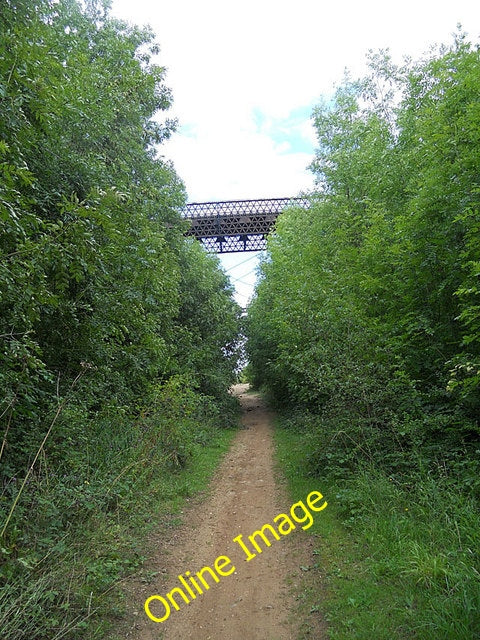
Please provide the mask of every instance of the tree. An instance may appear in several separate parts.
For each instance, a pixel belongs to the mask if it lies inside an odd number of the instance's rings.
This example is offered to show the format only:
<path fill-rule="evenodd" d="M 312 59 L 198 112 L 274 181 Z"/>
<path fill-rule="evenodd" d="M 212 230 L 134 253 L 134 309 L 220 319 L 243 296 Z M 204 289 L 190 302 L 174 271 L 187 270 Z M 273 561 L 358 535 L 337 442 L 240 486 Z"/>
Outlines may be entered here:
<path fill-rule="evenodd" d="M 422 411 L 429 416 L 414 437 L 428 441 L 453 438 L 457 444 L 478 430 L 478 278 L 478 152 L 479 113 L 477 103 L 480 52 L 459 35 L 453 46 L 418 62 L 394 68 L 385 52 L 370 57 L 370 75 L 354 83 L 347 75 L 331 104 L 320 104 L 313 115 L 319 145 L 311 167 L 317 179 L 318 193 L 313 197 L 309 211 L 289 210 L 279 217 L 262 270 L 262 277 L 248 315 L 249 352 L 254 381 L 267 386 L 277 399 L 321 413 L 326 420 L 366 425 L 361 437 L 368 431 L 380 439 L 382 431 L 396 435 L 396 424 L 402 411 L 416 422 Z"/>

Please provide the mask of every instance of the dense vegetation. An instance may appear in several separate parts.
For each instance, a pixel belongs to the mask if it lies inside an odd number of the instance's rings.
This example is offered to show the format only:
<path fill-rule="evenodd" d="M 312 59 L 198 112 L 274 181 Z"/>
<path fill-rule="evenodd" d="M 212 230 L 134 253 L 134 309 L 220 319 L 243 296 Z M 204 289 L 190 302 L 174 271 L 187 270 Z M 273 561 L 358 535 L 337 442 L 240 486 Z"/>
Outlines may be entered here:
<path fill-rule="evenodd" d="M 3 0 L 0 9 L 0 375 L 1 463 L 0 530 L 0 624 L 2 639 L 86 637 L 87 618 L 98 608 L 97 595 L 108 590 L 119 576 L 135 562 L 134 535 L 128 536 L 128 507 L 135 503 L 137 517 L 156 509 L 160 494 L 175 494 L 177 470 L 186 465 L 197 448 L 215 440 L 215 425 L 226 425 L 231 407 L 227 391 L 234 378 L 239 309 L 231 297 L 231 288 L 217 261 L 185 237 L 179 210 L 185 202 L 185 190 L 173 167 L 158 154 L 159 145 L 174 131 L 175 123 L 163 116 L 173 99 L 164 82 L 165 70 L 153 63 L 158 50 L 150 30 L 134 28 L 110 18 L 100 3 L 69 0 Z"/>
<path fill-rule="evenodd" d="M 434 52 L 427 58 L 396 67 L 385 53 L 370 55 L 368 76 L 356 82 L 347 76 L 330 101 L 316 107 L 313 117 L 319 145 L 311 167 L 318 185 L 309 210 L 291 209 L 280 217 L 262 269 L 256 296 L 249 309 L 247 325 L 250 377 L 285 408 L 284 427 L 292 430 L 307 462 L 307 472 L 329 486 L 330 502 L 357 536 L 369 545 L 370 578 L 380 585 L 397 584 L 399 599 L 377 600 L 389 616 L 376 628 L 375 602 L 358 592 L 352 600 L 371 613 L 358 627 L 343 628 L 334 638 L 397 637 L 471 639 L 480 635 L 479 529 L 478 503 L 480 496 L 480 283 L 480 51 L 459 34 L 452 46 Z M 346 602 L 337 612 L 339 626 L 349 619 L 352 607 Z"/>
<path fill-rule="evenodd" d="M 167 510 L 194 485 L 199 451 L 228 439 L 219 429 L 234 413 L 227 393 L 236 369 L 239 310 L 216 260 L 186 238 L 179 212 L 186 198 L 182 182 L 158 150 L 176 127 L 165 115 L 172 101 L 163 70 L 154 63 L 158 50 L 151 33 L 111 19 L 100 1 L 3 0 L 0 9 L 0 439 L 0 626 L 4 640 L 104 637 L 105 619 L 115 612 L 107 597 L 118 579 L 141 562 L 140 537 L 162 503 Z M 279 218 L 247 321 L 250 377 L 284 409 L 279 439 L 285 460 L 298 476 L 321 477 L 333 512 L 340 516 L 359 544 L 352 558 L 366 562 L 362 591 L 352 579 L 348 594 L 332 581 L 336 626 L 332 623 L 331 637 L 471 640 L 480 634 L 479 498 L 480 320 L 480 52 L 460 34 L 453 45 L 419 61 L 395 67 L 385 54 L 371 55 L 369 76 L 356 82 L 347 77 L 330 102 L 318 106 L 313 116 L 319 145 L 312 167 L 319 185 L 308 211 L 294 208 Z"/>

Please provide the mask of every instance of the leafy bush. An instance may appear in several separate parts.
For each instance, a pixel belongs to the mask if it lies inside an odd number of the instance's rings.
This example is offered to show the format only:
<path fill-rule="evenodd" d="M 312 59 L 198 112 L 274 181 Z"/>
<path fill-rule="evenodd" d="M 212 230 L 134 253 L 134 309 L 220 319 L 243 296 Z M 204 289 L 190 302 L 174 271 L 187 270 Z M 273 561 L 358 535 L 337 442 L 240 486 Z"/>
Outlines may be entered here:
<path fill-rule="evenodd" d="M 312 167 L 320 190 L 312 196 L 310 210 L 291 209 L 280 216 L 261 270 L 262 276 L 249 311 L 247 326 L 250 376 L 255 384 L 265 386 L 278 404 L 302 407 L 321 419 L 317 437 L 327 441 L 327 446 L 314 446 L 317 469 L 324 464 L 350 467 L 357 457 L 394 468 L 409 467 L 412 452 L 420 451 L 431 463 L 473 454 L 478 443 L 478 351 L 475 276 L 478 265 L 478 157 L 476 153 L 479 115 L 476 103 L 480 63 L 479 51 L 459 35 L 452 47 L 429 59 L 396 68 L 385 53 L 370 56 L 371 75 L 354 83 L 349 77 L 338 89 L 333 104 L 317 106 L 313 115 L 319 146 Z"/>
<path fill-rule="evenodd" d="M 0 400 L 1 447 L 0 544 L 0 619 L 4 639 L 77 637 L 95 607 L 92 601 L 125 570 L 121 547 L 114 536 L 119 519 L 158 476 L 174 492 L 175 474 L 189 462 L 199 445 L 215 438 L 215 420 L 227 427 L 233 411 L 228 389 L 235 378 L 239 309 L 232 298 L 232 290 L 217 261 L 184 237 L 184 223 L 179 215 L 186 198 L 184 187 L 171 164 L 158 155 L 158 147 L 175 129 L 176 123 L 164 115 L 171 103 L 171 92 L 165 84 L 165 70 L 154 62 L 159 49 L 150 30 L 127 25 L 108 16 L 107 3 L 39 0 L 25 3 L 5 0 L 0 9 L 0 385 L 5 394 Z M 84 531 L 100 531 L 91 548 L 102 549 L 87 562 L 78 547 Z M 159 501 L 169 494 L 165 487 L 155 495 Z"/>
<path fill-rule="evenodd" d="M 479 227 L 479 108 L 480 50 L 459 33 L 451 48 L 443 48 L 429 58 L 396 67 L 385 52 L 371 55 L 369 76 L 354 82 L 347 76 L 331 102 L 318 105 L 312 114 L 319 144 L 311 167 L 318 183 L 308 210 L 291 208 L 278 218 L 246 324 L 250 380 L 265 390 L 284 416 L 289 446 L 299 450 L 303 466 L 294 473 L 321 478 L 333 496 L 338 515 L 371 556 L 370 594 L 385 576 L 400 595 L 394 612 L 399 637 L 472 639 L 480 635 L 478 563 L 479 437 Z M 358 629 L 362 637 L 375 637 L 376 617 Z M 351 599 L 338 607 L 343 620 Z M 334 637 L 353 637 L 354 631 L 338 632 Z"/>

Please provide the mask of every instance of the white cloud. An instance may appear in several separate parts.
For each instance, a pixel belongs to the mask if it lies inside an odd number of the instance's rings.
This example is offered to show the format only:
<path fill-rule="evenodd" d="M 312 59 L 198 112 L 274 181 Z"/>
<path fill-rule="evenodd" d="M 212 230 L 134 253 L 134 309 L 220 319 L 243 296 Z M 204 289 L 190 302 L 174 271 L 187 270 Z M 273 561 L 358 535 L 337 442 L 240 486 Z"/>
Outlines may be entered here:
<path fill-rule="evenodd" d="M 300 190 L 312 187 L 312 178 L 305 169 L 311 159 L 311 155 L 306 153 L 288 153 L 289 141 L 278 143 L 264 133 L 257 133 L 253 127 L 224 127 L 205 126 L 199 127 L 196 135 L 186 137 L 178 136 L 171 141 L 168 148 L 171 155 L 175 157 L 175 164 L 180 175 L 189 175 L 188 188 L 191 201 L 273 197 L 296 195 Z"/>
<path fill-rule="evenodd" d="M 398 59 L 404 54 L 419 55 L 435 42 L 449 41 L 458 21 L 477 38 L 479 29 L 480 5 L 476 0 L 458 0 L 454 3 L 440 0 L 406 0 L 401 4 L 375 0 L 328 0 L 246 0 L 230 2 L 223 0 L 175 0 L 167 3 L 154 0 L 113 0 L 113 10 L 116 15 L 141 24 L 149 22 L 157 34 L 161 47 L 160 63 L 168 67 L 167 83 L 172 87 L 175 101 L 173 111 L 184 127 L 162 151 L 173 159 L 192 199 L 222 198 L 274 196 L 288 188 L 295 194 L 311 180 L 303 168 L 311 161 L 294 150 L 290 158 L 285 144 L 269 144 L 268 136 L 275 136 L 275 128 L 255 127 L 255 111 L 274 121 L 287 120 L 297 108 L 314 105 L 322 94 L 330 93 L 335 82 L 339 82 L 346 66 L 355 74 L 362 74 L 367 50 L 389 47 Z M 306 115 L 303 124 L 294 125 L 315 141 L 310 124 Z"/>
<path fill-rule="evenodd" d="M 161 48 L 159 63 L 168 67 L 167 84 L 172 88 L 174 97 L 173 115 L 178 117 L 183 128 L 162 149 L 163 154 L 172 159 L 186 186 L 191 201 L 270 197 L 293 195 L 312 186 L 312 178 L 305 168 L 312 159 L 316 139 L 308 115 L 321 96 L 331 94 L 334 83 L 340 83 L 345 68 L 349 68 L 354 76 L 364 73 L 366 52 L 370 49 L 389 48 L 398 62 L 405 54 L 417 58 L 434 43 L 450 43 L 458 22 L 477 41 L 480 30 L 480 2 L 476 0 L 404 0 L 401 4 L 381 0 L 241 0 L 172 0 L 166 3 L 155 0 L 113 0 L 113 14 L 138 24 L 150 23 L 157 35 Z"/>

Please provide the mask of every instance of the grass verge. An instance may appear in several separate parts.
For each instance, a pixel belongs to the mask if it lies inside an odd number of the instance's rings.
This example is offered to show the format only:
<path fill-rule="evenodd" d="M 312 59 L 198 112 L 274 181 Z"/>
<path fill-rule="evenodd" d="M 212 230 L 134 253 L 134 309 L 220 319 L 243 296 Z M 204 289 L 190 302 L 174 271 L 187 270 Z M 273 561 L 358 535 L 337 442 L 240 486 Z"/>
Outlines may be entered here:
<path fill-rule="evenodd" d="M 209 483 L 222 457 L 229 449 L 236 430 L 231 428 L 227 430 L 217 430 L 213 439 L 206 445 L 197 448 L 187 468 L 183 469 L 173 478 L 161 478 L 152 488 L 150 507 L 143 504 L 135 513 L 135 522 L 133 527 L 128 533 L 130 541 L 142 549 L 141 561 L 136 563 L 135 570 L 142 573 L 146 582 L 152 577 L 144 560 L 152 556 L 155 550 L 148 534 L 155 528 L 156 534 L 153 540 L 172 527 L 178 526 L 181 521 L 181 513 L 187 500 L 206 491 Z M 125 620 L 126 605 L 125 595 L 119 582 L 108 598 L 103 616 L 104 627 L 109 629 L 108 640 L 121 640 L 124 636 L 114 628 L 117 624 L 120 628 L 125 624 L 131 627 L 131 620 Z"/>
<path fill-rule="evenodd" d="M 310 491 L 319 489 L 328 501 L 328 506 L 316 519 L 310 531 L 315 539 L 314 558 L 318 559 L 305 573 L 301 612 L 306 621 L 300 639 L 311 639 L 313 616 L 323 615 L 328 625 L 328 637 L 332 640 L 372 640 L 410 639 L 473 640 L 480 637 L 480 518 L 476 505 L 448 480 L 419 475 L 401 486 L 382 472 L 373 468 L 360 469 L 350 477 L 342 480 L 316 477 L 308 473 L 308 435 L 278 419 L 275 434 L 278 464 L 286 477 L 292 497 L 305 496 Z"/>

